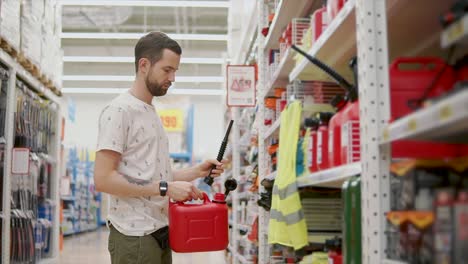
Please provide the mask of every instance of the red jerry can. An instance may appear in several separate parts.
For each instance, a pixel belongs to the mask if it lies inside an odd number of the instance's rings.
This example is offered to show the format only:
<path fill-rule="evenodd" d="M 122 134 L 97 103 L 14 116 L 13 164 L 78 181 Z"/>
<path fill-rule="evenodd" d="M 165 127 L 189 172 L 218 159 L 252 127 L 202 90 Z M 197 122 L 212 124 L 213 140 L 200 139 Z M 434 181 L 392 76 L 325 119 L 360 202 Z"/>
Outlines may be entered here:
<path fill-rule="evenodd" d="M 210 200 L 206 193 L 203 193 L 204 197 L 204 204 L 186 204 L 182 202 L 169 202 L 169 240 L 172 251 L 183 253 L 194 252 L 217 251 L 226 249 L 229 243 L 228 236 L 228 208 L 224 198 L 224 194 L 220 193 L 216 193 L 213 201 Z"/>

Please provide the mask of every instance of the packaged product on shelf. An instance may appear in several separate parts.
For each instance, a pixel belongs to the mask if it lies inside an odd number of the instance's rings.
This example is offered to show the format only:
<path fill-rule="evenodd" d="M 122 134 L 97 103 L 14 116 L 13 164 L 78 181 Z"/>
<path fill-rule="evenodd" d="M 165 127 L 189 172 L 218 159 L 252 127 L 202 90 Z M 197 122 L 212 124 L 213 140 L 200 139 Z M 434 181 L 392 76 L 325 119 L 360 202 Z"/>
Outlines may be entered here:
<path fill-rule="evenodd" d="M 21 26 L 20 37 L 21 35 L 20 44 L 20 49 L 26 59 L 29 59 L 34 65 L 39 66 L 41 53 L 41 46 L 37 44 L 40 43 L 42 30 L 41 26 L 42 22 L 44 9 L 44 5 L 43 1 L 26 0 L 22 2 L 21 9 Z"/>
<path fill-rule="evenodd" d="M 265 99 L 265 110 L 264 125 L 267 126 L 271 125 L 275 122 L 276 114 L 276 102 L 277 98 L 275 97 L 268 97 L 266 98 Z"/>
<path fill-rule="evenodd" d="M 315 153 L 316 159 L 316 170 L 324 170 L 330 168 L 328 152 L 329 154 L 329 123 L 331 118 L 333 117 L 334 113 L 326 112 L 321 112 L 318 114 L 319 120 L 319 127 L 317 131 L 317 137 Z"/>
<path fill-rule="evenodd" d="M 18 53 L 20 49 L 20 34 L 17 33 L 20 32 L 20 5 L 21 1 L 15 0 L 2 0 L 0 4 L 1 5 L 0 12 L 0 34 L 3 39 L 7 42 L 10 47 L 16 50 Z"/>
<path fill-rule="evenodd" d="M 391 175 L 392 179 L 390 188 L 391 194 L 391 211 L 404 210 L 415 210 L 416 206 L 416 201 L 418 201 L 420 194 L 427 198 L 426 193 L 420 191 L 427 189 L 431 190 L 442 187 L 449 186 L 451 182 L 457 182 L 460 178 L 458 174 L 443 160 L 406 160 L 398 162 L 392 163 L 390 167 Z M 434 193 L 430 192 L 429 200 L 434 200 Z"/>
<path fill-rule="evenodd" d="M 463 190 L 458 193 L 458 197 L 455 202 L 454 209 L 454 235 L 455 233 L 454 242 L 454 263 L 462 263 L 468 259 L 468 205 L 468 190 Z"/>
<path fill-rule="evenodd" d="M 348 0 L 328 0 L 327 3 L 327 8 L 328 16 L 331 22 L 336 16 L 337 16 L 339 12 L 343 7 L 345 3 Z"/>
<path fill-rule="evenodd" d="M 453 189 L 441 189 L 436 192 L 435 208 L 434 209 L 435 213 L 434 232 L 434 255 L 435 263 L 454 263 L 453 254 L 454 246 L 453 241 L 455 229 L 453 225 L 454 221 L 453 207 L 454 208 L 455 193 Z"/>
<path fill-rule="evenodd" d="M 305 136 L 306 138 L 310 138 L 307 141 L 307 153 L 306 157 L 307 165 L 309 172 L 313 172 L 317 171 L 318 167 L 317 166 L 317 160 L 316 156 L 317 150 L 317 130 L 319 126 L 319 120 L 315 118 L 306 118 L 304 122 L 306 128 L 307 128 Z"/>
<path fill-rule="evenodd" d="M 326 6 L 321 7 L 323 8 L 318 9 L 312 14 L 311 19 L 312 39 L 312 45 L 317 41 L 320 36 L 325 30 L 329 23 L 328 15 Z"/>

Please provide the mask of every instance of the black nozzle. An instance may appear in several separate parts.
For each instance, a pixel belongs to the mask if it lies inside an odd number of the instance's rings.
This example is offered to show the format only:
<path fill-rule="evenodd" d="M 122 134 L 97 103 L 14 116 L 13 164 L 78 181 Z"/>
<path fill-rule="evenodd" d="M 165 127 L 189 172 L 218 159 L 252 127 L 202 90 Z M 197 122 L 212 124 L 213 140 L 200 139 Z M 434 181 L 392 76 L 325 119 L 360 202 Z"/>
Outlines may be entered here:
<path fill-rule="evenodd" d="M 231 120 L 229 124 L 219 151 L 217 157 L 217 161 L 221 161 L 223 158 L 226 147 L 228 142 L 228 138 L 233 124 L 233 120 Z M 217 166 L 213 166 L 210 170 L 209 175 L 204 178 L 204 182 L 210 186 L 213 184 L 213 177 L 211 177 L 212 170 Z"/>
<path fill-rule="evenodd" d="M 297 46 L 293 45 L 291 47 L 297 52 L 305 57 L 313 64 L 322 70 L 326 73 L 332 78 L 342 87 L 346 89 L 347 91 L 354 90 L 354 88 L 350 83 L 334 70 L 330 67 L 322 62 L 316 58 L 308 54 L 304 51 L 300 49 Z"/>
<path fill-rule="evenodd" d="M 318 128 L 319 124 L 319 120 L 316 118 L 306 118 L 304 121 L 304 126 L 307 127 L 311 127 L 309 128 L 314 129 Z"/>
<path fill-rule="evenodd" d="M 358 82 L 358 66 L 357 57 L 355 56 L 351 58 L 349 62 L 349 66 L 351 69 L 353 73 L 354 81 L 355 85 L 353 89 L 349 91 L 349 96 L 348 94 L 349 99 L 353 102 L 357 100 L 358 98 L 358 97 L 357 93 L 359 89 Z"/>
<path fill-rule="evenodd" d="M 320 112 L 319 114 L 318 112 L 318 117 L 320 121 L 320 125 L 327 125 L 332 117 L 333 117 L 334 113 L 328 112 Z"/>
<path fill-rule="evenodd" d="M 236 189 L 237 187 L 237 182 L 234 178 L 230 178 L 226 180 L 224 185 L 226 189 L 224 194 L 225 198 L 225 200 L 230 191 L 232 191 Z"/>
<path fill-rule="evenodd" d="M 341 95 L 337 95 L 333 97 L 330 103 L 332 106 L 338 109 L 340 109 L 345 102 L 346 101 L 344 97 Z"/>

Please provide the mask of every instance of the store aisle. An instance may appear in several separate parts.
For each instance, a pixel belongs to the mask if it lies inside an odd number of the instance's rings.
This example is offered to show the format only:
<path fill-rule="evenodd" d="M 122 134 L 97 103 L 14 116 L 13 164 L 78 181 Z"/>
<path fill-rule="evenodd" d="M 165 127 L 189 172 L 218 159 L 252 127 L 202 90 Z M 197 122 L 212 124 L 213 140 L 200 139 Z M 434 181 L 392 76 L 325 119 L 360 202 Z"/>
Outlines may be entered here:
<path fill-rule="evenodd" d="M 59 262 L 61 264 L 76 264 L 89 263 L 110 264 L 110 260 L 107 249 L 108 230 L 104 227 L 96 231 L 73 236 L 74 237 L 66 237 L 64 241 L 64 248 L 60 255 Z M 216 252 L 197 253 L 187 254 L 183 254 L 173 253 L 173 264 L 196 264 L 200 263 L 209 264 L 224 264 L 226 263 L 224 255 L 224 251 L 218 251 Z"/>

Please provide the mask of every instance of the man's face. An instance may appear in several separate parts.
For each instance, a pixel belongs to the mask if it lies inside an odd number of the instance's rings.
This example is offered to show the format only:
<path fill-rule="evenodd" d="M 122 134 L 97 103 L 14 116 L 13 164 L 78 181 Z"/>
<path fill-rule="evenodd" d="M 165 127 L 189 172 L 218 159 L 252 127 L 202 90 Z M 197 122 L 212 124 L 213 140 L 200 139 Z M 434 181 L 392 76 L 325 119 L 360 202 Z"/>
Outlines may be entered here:
<path fill-rule="evenodd" d="M 175 73 L 178 69 L 180 62 L 180 55 L 179 55 L 168 49 L 163 50 L 163 55 L 160 60 L 150 67 L 145 78 L 145 82 L 148 90 L 153 96 L 162 96 L 166 94 L 168 89 L 175 80 Z"/>

